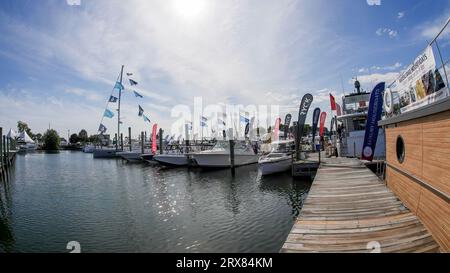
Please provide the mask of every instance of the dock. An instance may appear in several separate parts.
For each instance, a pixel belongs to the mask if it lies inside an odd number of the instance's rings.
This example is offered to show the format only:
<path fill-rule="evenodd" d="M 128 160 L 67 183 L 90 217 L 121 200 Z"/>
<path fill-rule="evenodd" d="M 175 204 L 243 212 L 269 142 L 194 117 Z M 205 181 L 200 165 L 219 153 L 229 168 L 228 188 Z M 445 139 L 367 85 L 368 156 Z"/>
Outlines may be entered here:
<path fill-rule="evenodd" d="M 311 177 L 315 174 L 318 169 L 320 164 L 319 159 L 319 153 L 305 153 L 305 157 L 304 159 L 296 160 L 293 158 L 292 167 L 292 176 L 295 177 Z M 325 155 L 325 153 L 321 152 L 322 159 Z"/>
<path fill-rule="evenodd" d="M 439 252 L 439 246 L 428 231 L 415 215 L 389 190 L 385 184 L 358 159 L 342 158 L 323 158 L 303 207 L 280 252 L 284 253 L 325 252 Z"/>

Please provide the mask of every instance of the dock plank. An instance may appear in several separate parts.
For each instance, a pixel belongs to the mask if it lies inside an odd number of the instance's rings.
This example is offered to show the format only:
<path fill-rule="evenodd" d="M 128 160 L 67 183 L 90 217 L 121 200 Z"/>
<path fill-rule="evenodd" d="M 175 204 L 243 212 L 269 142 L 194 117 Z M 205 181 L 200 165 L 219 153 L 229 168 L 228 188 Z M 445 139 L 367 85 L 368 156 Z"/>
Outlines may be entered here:
<path fill-rule="evenodd" d="M 439 246 L 429 232 L 419 220 L 385 185 L 360 160 L 345 158 L 323 159 L 299 216 L 285 242 L 280 252 L 287 253 L 318 252 L 369 252 L 373 251 L 367 248 L 368 243 L 374 241 L 380 243 L 380 252 L 439 252 Z"/>

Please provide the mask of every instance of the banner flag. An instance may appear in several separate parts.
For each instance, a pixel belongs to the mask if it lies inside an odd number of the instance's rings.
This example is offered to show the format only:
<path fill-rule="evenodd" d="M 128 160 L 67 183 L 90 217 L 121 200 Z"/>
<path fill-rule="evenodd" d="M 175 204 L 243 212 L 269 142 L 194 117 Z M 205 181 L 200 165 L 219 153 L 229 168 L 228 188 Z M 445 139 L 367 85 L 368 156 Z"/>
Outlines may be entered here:
<path fill-rule="evenodd" d="M 249 119 L 241 115 L 240 116 L 240 122 L 247 123 L 249 122 Z"/>
<path fill-rule="evenodd" d="M 138 116 L 143 116 L 144 110 L 139 104 L 138 107 L 139 105 L 139 109 Z"/>
<path fill-rule="evenodd" d="M 143 117 L 144 121 L 151 123 L 150 119 L 146 116 L 144 114 Z"/>
<path fill-rule="evenodd" d="M 305 123 L 307 114 L 310 107 L 313 101 L 313 96 L 308 93 L 303 96 L 303 97 L 301 102 L 299 106 L 299 112 L 297 124 L 296 137 L 296 142 L 295 140 L 296 146 L 296 158 L 299 159 L 300 157 L 300 148 L 301 150 L 300 144 L 303 133 Z"/>
<path fill-rule="evenodd" d="M 157 124 L 154 124 L 152 128 L 152 153 L 155 154 L 156 154 L 157 148 L 157 138 L 156 140 L 157 132 Z"/>
<path fill-rule="evenodd" d="M 279 140 L 279 131 L 281 122 L 281 118 L 277 118 L 275 123 L 274 134 L 274 140 L 277 141 Z"/>
<path fill-rule="evenodd" d="M 327 115 L 327 113 L 326 112 L 322 112 L 320 116 L 320 127 L 319 134 L 320 136 L 324 136 L 324 131 L 325 123 Z"/>
<path fill-rule="evenodd" d="M 201 124 L 200 122 L 201 127 L 208 127 L 207 123 L 202 121 L 201 120 Z"/>
<path fill-rule="evenodd" d="M 105 109 L 104 113 L 104 117 L 111 118 L 114 116 L 114 113 L 108 109 Z"/>
<path fill-rule="evenodd" d="M 379 127 L 378 126 L 378 122 L 381 118 L 383 102 L 383 93 L 385 89 L 385 83 L 383 82 L 378 84 L 377 84 L 371 94 L 370 99 L 367 119 L 366 124 L 364 142 L 362 148 L 362 154 L 361 159 L 371 161 L 373 160 L 374 152 L 376 145 L 378 134 Z"/>
<path fill-rule="evenodd" d="M 337 110 L 336 108 L 336 104 L 334 96 L 330 93 L 330 95 L 329 93 L 330 99 L 331 109 L 332 111 Z"/>
<path fill-rule="evenodd" d="M 133 86 L 138 84 L 139 83 L 131 79 L 129 79 L 130 85 Z"/>
<path fill-rule="evenodd" d="M 114 89 L 118 89 L 119 91 L 124 90 L 124 86 L 119 82 L 115 82 L 117 83 L 115 84 Z"/>
<path fill-rule="evenodd" d="M 114 96 L 111 95 L 108 101 L 108 102 L 112 102 L 113 103 L 117 102 L 118 98 Z"/>
<path fill-rule="evenodd" d="M 315 138 L 319 121 L 320 113 L 321 112 L 320 108 L 315 108 L 314 113 L 313 111 L 312 128 L 312 141 L 313 145 L 312 146 L 312 150 L 315 151 Z"/>
<path fill-rule="evenodd" d="M 135 96 L 136 97 L 143 98 L 143 96 L 137 92 L 135 91 L 133 91 Z"/>
<path fill-rule="evenodd" d="M 288 138 L 289 129 L 292 117 L 292 115 L 291 114 L 287 114 L 285 117 L 284 126 L 284 133 L 285 139 L 289 139 Z"/>
<path fill-rule="evenodd" d="M 102 133 L 101 134 L 105 133 L 107 130 L 107 128 L 102 124 L 100 124 L 98 131 Z"/>

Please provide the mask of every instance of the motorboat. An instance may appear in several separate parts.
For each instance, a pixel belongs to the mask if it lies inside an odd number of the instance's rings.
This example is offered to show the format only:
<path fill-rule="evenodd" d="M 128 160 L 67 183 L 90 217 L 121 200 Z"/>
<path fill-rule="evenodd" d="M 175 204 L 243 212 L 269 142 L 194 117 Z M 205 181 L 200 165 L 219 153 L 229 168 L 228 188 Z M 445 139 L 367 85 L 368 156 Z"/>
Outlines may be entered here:
<path fill-rule="evenodd" d="M 226 168 L 230 167 L 230 150 L 229 141 L 219 140 L 211 150 L 202 151 L 197 153 L 192 153 L 192 158 L 197 165 L 202 168 Z M 255 151 L 253 147 L 249 141 L 236 141 L 234 148 L 234 167 L 246 165 L 258 163 L 258 156 Z"/>
<path fill-rule="evenodd" d="M 116 153 L 121 151 L 114 148 L 104 148 L 102 149 L 94 149 L 93 152 L 93 157 L 96 158 L 117 158 L 118 156 Z"/>
<path fill-rule="evenodd" d="M 266 155 L 261 156 L 258 161 L 258 166 L 260 171 L 262 175 L 269 175 L 275 173 L 284 172 L 290 170 L 292 166 L 292 154 L 295 149 L 295 144 L 293 140 L 285 140 L 283 141 L 277 141 L 272 143 L 271 146 L 272 148 L 270 153 Z"/>
<path fill-rule="evenodd" d="M 144 151 L 144 153 L 142 153 L 142 150 L 134 150 L 130 151 L 121 151 L 116 153 L 116 155 L 129 162 L 140 162 L 143 160 L 141 156 L 143 154 L 148 154 L 146 153 L 150 151 Z"/>
<path fill-rule="evenodd" d="M 90 144 L 86 145 L 82 148 L 82 150 L 85 154 L 86 153 L 93 153 L 95 148 L 95 146 Z"/>

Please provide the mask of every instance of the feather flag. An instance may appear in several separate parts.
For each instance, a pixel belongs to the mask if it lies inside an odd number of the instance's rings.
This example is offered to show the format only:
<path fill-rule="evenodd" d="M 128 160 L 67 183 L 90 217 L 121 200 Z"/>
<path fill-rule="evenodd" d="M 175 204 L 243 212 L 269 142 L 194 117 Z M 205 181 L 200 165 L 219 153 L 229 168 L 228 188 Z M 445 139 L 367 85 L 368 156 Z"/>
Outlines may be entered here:
<path fill-rule="evenodd" d="M 141 116 L 139 117 L 143 116 L 144 110 L 140 105 L 138 105 L 139 107 L 139 111 L 138 116 Z"/>
<path fill-rule="evenodd" d="M 156 154 L 157 148 L 157 137 L 156 139 L 157 131 L 157 124 L 154 124 L 152 128 L 152 147 L 151 149 L 153 154 Z"/>
<path fill-rule="evenodd" d="M 337 110 L 336 108 L 336 104 L 334 96 L 330 93 L 329 95 L 330 97 L 331 110 L 334 111 L 332 110 Z"/>
<path fill-rule="evenodd" d="M 129 79 L 130 85 L 133 86 L 138 84 L 139 83 L 131 79 Z"/>
<path fill-rule="evenodd" d="M 151 123 L 150 119 L 146 116 L 144 114 L 143 117 L 144 121 Z"/>
<path fill-rule="evenodd" d="M 114 96 L 111 95 L 109 99 L 109 103 L 110 102 L 114 103 L 117 102 L 118 98 Z"/>
<path fill-rule="evenodd" d="M 133 92 L 136 97 L 143 98 L 143 96 L 137 92 L 135 91 L 133 91 Z"/>
<path fill-rule="evenodd" d="M 104 117 L 111 118 L 114 116 L 114 113 L 108 109 L 105 109 L 104 113 Z"/>
<path fill-rule="evenodd" d="M 107 128 L 102 124 L 100 124 L 98 131 L 102 133 L 101 134 L 105 133 L 107 130 Z"/>
<path fill-rule="evenodd" d="M 114 85 L 114 89 L 123 90 L 124 90 L 124 86 L 119 82 L 116 82 L 115 87 Z"/>
<path fill-rule="evenodd" d="M 341 114 L 341 107 L 337 102 L 336 104 L 337 112 L 337 116 L 341 116 L 342 112 Z"/>

